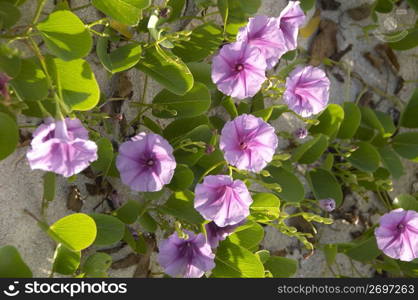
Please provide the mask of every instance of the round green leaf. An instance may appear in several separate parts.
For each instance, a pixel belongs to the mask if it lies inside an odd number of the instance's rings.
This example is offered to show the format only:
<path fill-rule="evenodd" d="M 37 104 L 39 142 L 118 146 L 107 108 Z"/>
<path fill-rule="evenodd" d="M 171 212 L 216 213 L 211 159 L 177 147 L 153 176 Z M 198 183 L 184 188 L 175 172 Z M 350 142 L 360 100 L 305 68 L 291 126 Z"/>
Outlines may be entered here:
<path fill-rule="evenodd" d="M 412 128 L 418 128 L 418 120 L 417 116 L 418 114 L 418 87 L 414 92 L 409 101 L 406 107 L 403 112 L 400 123 L 403 127 Z"/>
<path fill-rule="evenodd" d="M 16 50 L 10 48 L 4 44 L 0 45 L 0 71 L 4 72 L 13 78 L 17 76 L 19 74 L 21 67 L 21 60 Z"/>
<path fill-rule="evenodd" d="M 144 50 L 144 56 L 135 67 L 148 75 L 158 82 L 171 92 L 177 95 L 183 95 L 189 91 L 193 87 L 194 81 L 193 76 L 188 68 L 181 59 L 169 52 L 155 47 L 150 47 Z"/>
<path fill-rule="evenodd" d="M 201 115 L 199 116 L 190 118 L 178 119 L 177 119 L 173 121 L 164 128 L 163 132 L 163 136 L 169 141 L 175 138 L 185 134 L 191 131 L 197 127 L 201 125 L 207 125 L 209 124 L 209 120 L 207 116 L 205 115 Z"/>
<path fill-rule="evenodd" d="M 263 265 L 256 255 L 246 249 L 227 240 L 221 242 L 219 247 L 217 248 L 215 260 L 216 266 L 212 271 L 212 277 L 231 278 L 264 278 L 264 269 Z"/>
<path fill-rule="evenodd" d="M 343 104 L 344 114 L 344 119 L 341 124 L 337 137 L 343 139 L 349 139 L 353 137 L 361 123 L 361 114 L 360 110 L 357 105 L 351 102 L 346 102 Z"/>
<path fill-rule="evenodd" d="M 88 247 L 93 243 L 96 238 L 97 230 L 95 221 L 92 218 L 85 214 L 80 213 L 76 213 L 64 217 L 60 219 L 52 225 L 49 228 L 47 232 L 51 237 L 59 243 L 63 244 L 69 248 L 74 251 L 79 251 L 84 249 Z"/>
<path fill-rule="evenodd" d="M 358 149 L 352 153 L 348 160 L 352 165 L 360 170 L 367 172 L 374 172 L 379 167 L 380 161 L 380 157 L 379 153 L 374 146 L 367 142 L 357 142 Z"/>
<path fill-rule="evenodd" d="M 186 165 L 182 164 L 178 164 L 176 167 L 175 172 L 172 179 L 170 183 L 167 187 L 173 190 L 178 191 L 184 190 L 186 189 L 193 183 L 194 179 L 194 175 L 191 169 Z"/>
<path fill-rule="evenodd" d="M 182 41 L 176 44 L 172 51 L 176 55 L 183 59 L 184 62 L 195 62 L 200 61 L 207 57 L 216 51 L 219 47 L 223 41 L 223 36 L 221 28 L 215 24 L 210 23 L 206 23 L 197 27 L 193 30 L 189 41 Z"/>
<path fill-rule="evenodd" d="M 272 177 L 265 177 L 262 179 L 268 183 L 278 183 L 281 187 L 282 191 L 278 194 L 280 198 L 288 202 L 298 202 L 303 200 L 305 195 L 304 187 L 296 175 L 295 177 L 294 173 L 293 173 L 283 168 L 279 168 L 271 166 L 270 165 L 267 169 L 270 173 Z"/>
<path fill-rule="evenodd" d="M 418 132 L 407 132 L 397 135 L 393 140 L 393 145 L 392 143 L 393 148 L 398 154 L 404 158 L 415 161 L 418 161 Z"/>
<path fill-rule="evenodd" d="M 146 8 L 150 5 L 151 1 L 149 0 L 93 0 L 92 3 L 96 8 L 117 21 L 129 25 L 137 25 L 142 15 L 142 9 Z"/>
<path fill-rule="evenodd" d="M 65 61 L 57 58 L 48 57 L 47 61 L 50 73 L 57 85 L 59 94 L 61 94 L 63 101 L 73 110 L 77 110 L 84 111 L 89 110 L 96 106 L 100 98 L 100 93 L 99 86 L 88 62 L 82 59 L 78 59 L 69 61 Z"/>
<path fill-rule="evenodd" d="M 52 13 L 43 21 L 38 24 L 37 28 L 41 33 L 41 35 L 50 53 L 64 60 L 70 60 L 85 57 L 90 52 L 92 45 L 92 38 L 89 32 L 86 28 L 84 24 L 75 14 L 68 10 L 59 10 Z"/>
<path fill-rule="evenodd" d="M 10 3 L 4 1 L 0 1 L 0 29 L 7 29 L 11 27 L 16 24 L 19 20 L 21 16 L 21 14 L 18 8 Z"/>
<path fill-rule="evenodd" d="M 15 78 L 10 81 L 10 84 L 15 91 L 18 98 L 24 101 L 39 101 L 45 99 L 48 95 L 48 83 L 45 74 L 38 64 L 35 62 L 35 58 L 31 58 L 27 59 L 21 59 L 21 66 L 19 74 Z"/>
<path fill-rule="evenodd" d="M 89 215 L 94 219 L 97 227 L 97 234 L 96 238 L 94 242 L 95 245 L 102 246 L 111 245 L 119 241 L 123 238 L 125 230 L 125 225 L 117 218 L 109 215 L 101 214 L 93 214 Z"/>
<path fill-rule="evenodd" d="M 391 174 L 393 178 L 398 179 L 404 174 L 404 168 L 402 163 L 399 157 L 389 146 L 384 146 L 386 147 L 381 147 L 377 148 L 378 151 L 382 160 L 382 162 L 384 166 Z"/>
<path fill-rule="evenodd" d="M 0 247 L 0 278 L 32 278 L 32 272 L 26 264 L 22 259 L 19 253 L 15 247 L 9 245 L 5 245 L 7 246 Z"/>
<path fill-rule="evenodd" d="M 339 105 L 335 104 L 329 104 L 326 109 L 322 112 L 318 118 L 320 124 L 313 126 L 308 130 L 314 135 L 320 133 L 324 134 L 332 138 L 335 136 L 339 129 L 341 124 L 344 119 L 344 112 L 343 108 Z"/>
<path fill-rule="evenodd" d="M 112 257 L 106 253 L 98 252 L 89 256 L 85 262 L 83 266 L 82 270 L 85 274 L 85 277 L 100 278 L 104 278 L 108 277 L 107 272 L 107 271 L 111 265 L 112 261 Z"/>
<path fill-rule="evenodd" d="M 163 90 L 155 96 L 153 103 L 154 105 L 158 104 L 162 108 L 154 108 L 152 113 L 156 116 L 161 118 L 184 117 L 193 117 L 198 116 L 205 112 L 209 109 L 211 101 L 210 93 L 206 86 L 199 82 L 195 82 L 194 87 L 188 92 L 185 95 L 181 96 L 174 94 L 167 90 Z"/>
<path fill-rule="evenodd" d="M 160 207 L 159 210 L 164 213 L 168 214 L 185 221 L 191 224 L 202 224 L 204 220 L 198 212 L 194 208 L 194 194 L 190 191 L 187 190 L 179 192 L 174 192 L 170 197 L 165 204 Z"/>
<path fill-rule="evenodd" d="M 140 205 L 137 201 L 130 200 L 126 202 L 126 203 L 116 210 L 116 216 L 123 222 L 127 224 L 131 224 L 135 222 L 136 221 L 141 210 L 141 206 Z"/>
<path fill-rule="evenodd" d="M 19 133 L 17 125 L 15 121 L 8 115 L 0 111 L 0 160 L 4 159 L 12 153 L 13 153 L 18 143 L 19 139 Z"/>
<path fill-rule="evenodd" d="M 316 199 L 319 200 L 327 198 L 331 198 L 335 200 L 337 206 L 341 205 L 343 198 L 343 194 L 341 188 L 341 186 L 333 174 L 327 170 L 323 169 L 314 169 L 308 173 L 307 178 Z"/>
<path fill-rule="evenodd" d="M 280 200 L 274 195 L 270 193 L 258 193 L 252 196 L 253 202 L 250 208 L 251 213 L 251 217 L 256 221 L 261 222 L 268 222 L 274 220 L 278 218 L 280 213 Z"/>
<path fill-rule="evenodd" d="M 266 269 L 269 270 L 272 274 L 274 278 L 287 278 L 292 276 L 296 273 L 298 266 L 298 264 L 296 260 L 288 258 L 275 256 L 270 256 L 266 263 L 264 264 Z"/>
<path fill-rule="evenodd" d="M 407 30 L 408 32 L 406 36 L 402 39 L 399 41 L 391 43 L 389 43 L 389 45 L 392 49 L 401 51 L 411 49 L 417 46 L 418 46 L 418 28 L 411 28 Z"/>
<path fill-rule="evenodd" d="M 264 236 L 264 230 L 262 226 L 257 223 L 252 221 L 248 221 L 247 223 L 237 228 L 234 233 L 229 236 L 228 240 L 235 244 L 250 250 L 250 251 L 258 249 L 259 243 L 263 240 Z"/>
<path fill-rule="evenodd" d="M 293 154 L 293 160 L 298 162 L 302 164 L 309 164 L 313 163 L 319 159 L 319 158 L 328 147 L 328 137 L 322 134 L 319 134 L 314 138 L 296 148 Z"/>
<path fill-rule="evenodd" d="M 73 251 L 62 244 L 59 244 L 56 249 L 54 254 L 53 263 L 53 272 L 59 273 L 65 275 L 73 275 L 80 265 L 81 253 L 80 251 Z"/>
<path fill-rule="evenodd" d="M 408 194 L 402 194 L 397 196 L 396 196 L 394 200 L 393 201 L 394 206 L 398 208 L 402 208 L 405 210 L 413 210 L 418 211 L 418 200 L 414 197 Z"/>
<path fill-rule="evenodd" d="M 98 148 L 98 159 L 91 164 L 92 168 L 96 171 L 101 172 L 103 176 L 109 176 L 118 177 L 119 173 L 116 167 L 115 163 L 115 159 L 116 155 L 114 152 L 112 143 L 106 138 L 101 138 L 96 141 Z"/>

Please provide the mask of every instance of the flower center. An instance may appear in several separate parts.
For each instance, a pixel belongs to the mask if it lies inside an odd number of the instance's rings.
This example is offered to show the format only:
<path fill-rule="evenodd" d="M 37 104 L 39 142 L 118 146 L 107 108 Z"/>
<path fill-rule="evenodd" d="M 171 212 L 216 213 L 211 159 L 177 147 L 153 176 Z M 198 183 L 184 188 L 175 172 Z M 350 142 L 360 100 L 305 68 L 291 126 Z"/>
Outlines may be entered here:
<path fill-rule="evenodd" d="M 246 150 L 248 147 L 247 143 L 245 142 L 240 142 L 239 146 L 241 150 Z"/>
<path fill-rule="evenodd" d="M 237 64 L 235 67 L 236 71 L 240 72 L 241 71 L 244 69 L 244 65 L 242 64 Z"/>
<path fill-rule="evenodd" d="M 402 232 L 404 231 L 405 227 L 403 224 L 398 224 L 397 227 L 398 230 Z"/>
<path fill-rule="evenodd" d="M 153 166 L 155 163 L 153 159 L 149 159 L 146 161 L 146 165 L 149 166 Z"/>

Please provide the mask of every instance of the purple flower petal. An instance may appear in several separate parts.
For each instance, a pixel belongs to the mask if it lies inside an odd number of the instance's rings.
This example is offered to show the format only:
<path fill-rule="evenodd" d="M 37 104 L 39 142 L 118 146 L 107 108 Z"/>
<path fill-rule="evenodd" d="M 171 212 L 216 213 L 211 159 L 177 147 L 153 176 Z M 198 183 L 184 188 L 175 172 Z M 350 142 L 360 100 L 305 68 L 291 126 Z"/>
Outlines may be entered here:
<path fill-rule="evenodd" d="M 254 172 L 259 172 L 271 161 L 278 145 L 278 140 L 273 127 L 261 119 L 252 115 L 244 114 L 226 123 L 222 129 L 220 141 L 220 148 L 224 153 L 225 160 L 230 164 L 242 170 L 246 170 Z"/>
<path fill-rule="evenodd" d="M 305 15 L 303 11 L 300 7 L 300 1 L 289 1 L 288 5 L 283 9 L 278 19 L 280 25 L 279 25 L 283 35 L 283 40 L 287 49 L 286 52 L 296 49 L 297 45 L 297 39 L 299 28 L 304 24 L 305 20 Z"/>
<path fill-rule="evenodd" d="M 197 184 L 195 190 L 195 200 L 194 207 L 205 219 L 213 221 L 220 227 L 237 224 L 246 218 L 249 214 L 249 208 L 253 200 L 244 182 L 237 180 L 234 181 L 231 177 L 224 175 L 218 175 L 214 176 L 206 176 L 202 184 Z"/>
<path fill-rule="evenodd" d="M 33 134 L 34 137 L 31 143 L 31 149 L 26 153 L 31 169 L 39 169 L 56 173 L 68 177 L 79 173 L 89 166 L 91 162 L 97 160 L 97 145 L 93 142 L 88 140 L 88 134 L 79 120 L 72 120 L 67 118 L 65 121 L 57 121 L 47 124 L 43 124 L 38 127 Z M 67 129 L 67 124 L 72 125 L 71 129 Z"/>
<path fill-rule="evenodd" d="M 410 210 L 396 209 L 382 216 L 380 220 L 380 226 L 375 229 L 375 233 L 376 239 L 379 249 L 383 251 L 387 256 L 404 261 L 411 261 L 418 258 L 418 212 Z"/>
<path fill-rule="evenodd" d="M 211 270 L 215 267 L 214 260 L 215 255 L 213 254 L 210 246 L 206 241 L 205 237 L 201 234 L 197 234 L 187 231 L 188 237 L 187 239 L 183 239 L 179 238 L 177 233 L 173 233 L 169 238 L 162 241 L 159 246 L 158 262 L 164 269 L 166 274 L 174 277 L 199 278 L 206 272 Z"/>
<path fill-rule="evenodd" d="M 230 225 L 223 227 L 219 227 L 215 222 L 211 222 L 205 225 L 208 243 L 209 243 L 212 249 L 218 248 L 219 242 L 224 240 L 235 231 L 235 229 L 242 225 L 247 221 L 244 220 L 234 225 Z"/>
<path fill-rule="evenodd" d="M 299 66 L 290 73 L 286 81 L 286 90 L 283 96 L 284 100 L 291 110 L 292 110 L 303 117 L 308 117 L 318 113 L 325 109 L 329 99 L 329 92 L 330 82 L 323 70 L 312 66 L 303 67 Z"/>
<path fill-rule="evenodd" d="M 163 186 L 169 183 L 173 177 L 176 164 L 173 154 L 173 148 L 164 138 L 157 134 L 152 134 L 140 133 L 129 141 L 122 144 L 119 149 L 119 154 L 116 161 L 116 165 L 120 173 L 122 182 L 136 191 L 152 192 L 161 190 Z"/>
<path fill-rule="evenodd" d="M 218 89 L 225 94 L 235 98 L 242 99 L 254 96 L 261 88 L 262 84 L 266 79 L 265 75 L 266 63 L 265 59 L 261 52 L 258 48 L 250 46 L 240 42 L 236 42 L 236 43 L 225 45 L 213 59 L 212 66 L 212 80 L 217 85 Z"/>

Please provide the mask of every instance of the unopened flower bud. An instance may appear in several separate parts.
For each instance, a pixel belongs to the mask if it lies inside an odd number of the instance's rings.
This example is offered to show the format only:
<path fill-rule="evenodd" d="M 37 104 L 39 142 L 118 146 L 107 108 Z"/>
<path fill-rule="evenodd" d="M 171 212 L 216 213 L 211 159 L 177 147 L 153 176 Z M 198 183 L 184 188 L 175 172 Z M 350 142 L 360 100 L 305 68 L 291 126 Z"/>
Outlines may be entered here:
<path fill-rule="evenodd" d="M 319 205 L 324 211 L 331 212 L 334 210 L 335 210 L 336 206 L 335 200 L 331 198 L 327 198 L 325 199 L 319 200 Z"/>

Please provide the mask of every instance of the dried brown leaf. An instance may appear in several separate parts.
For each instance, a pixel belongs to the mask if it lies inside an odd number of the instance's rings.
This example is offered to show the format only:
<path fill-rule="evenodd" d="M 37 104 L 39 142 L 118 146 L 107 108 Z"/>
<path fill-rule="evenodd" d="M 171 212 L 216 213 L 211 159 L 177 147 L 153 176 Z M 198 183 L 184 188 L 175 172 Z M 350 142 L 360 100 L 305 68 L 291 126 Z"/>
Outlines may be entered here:
<path fill-rule="evenodd" d="M 77 212 L 80 212 L 83 205 L 83 201 L 81 197 L 81 193 L 77 186 L 73 185 L 70 187 L 70 191 L 67 197 L 67 209 Z"/>
<path fill-rule="evenodd" d="M 312 66 L 317 66 L 322 63 L 324 58 L 328 58 L 335 54 L 338 50 L 336 34 L 338 29 L 337 25 L 334 21 L 327 19 L 322 19 L 320 22 L 318 34 L 317 34 L 312 43 L 310 51 L 311 58 L 309 62 Z"/>
<path fill-rule="evenodd" d="M 354 20 L 359 21 L 365 19 L 370 16 L 372 9 L 370 4 L 366 3 L 357 7 L 350 9 L 347 10 L 348 15 Z"/>
<path fill-rule="evenodd" d="M 382 71 L 382 65 L 384 64 L 384 60 L 381 58 L 375 55 L 370 52 L 365 52 L 364 54 L 363 52 L 363 57 L 375 68 L 381 73 Z"/>

